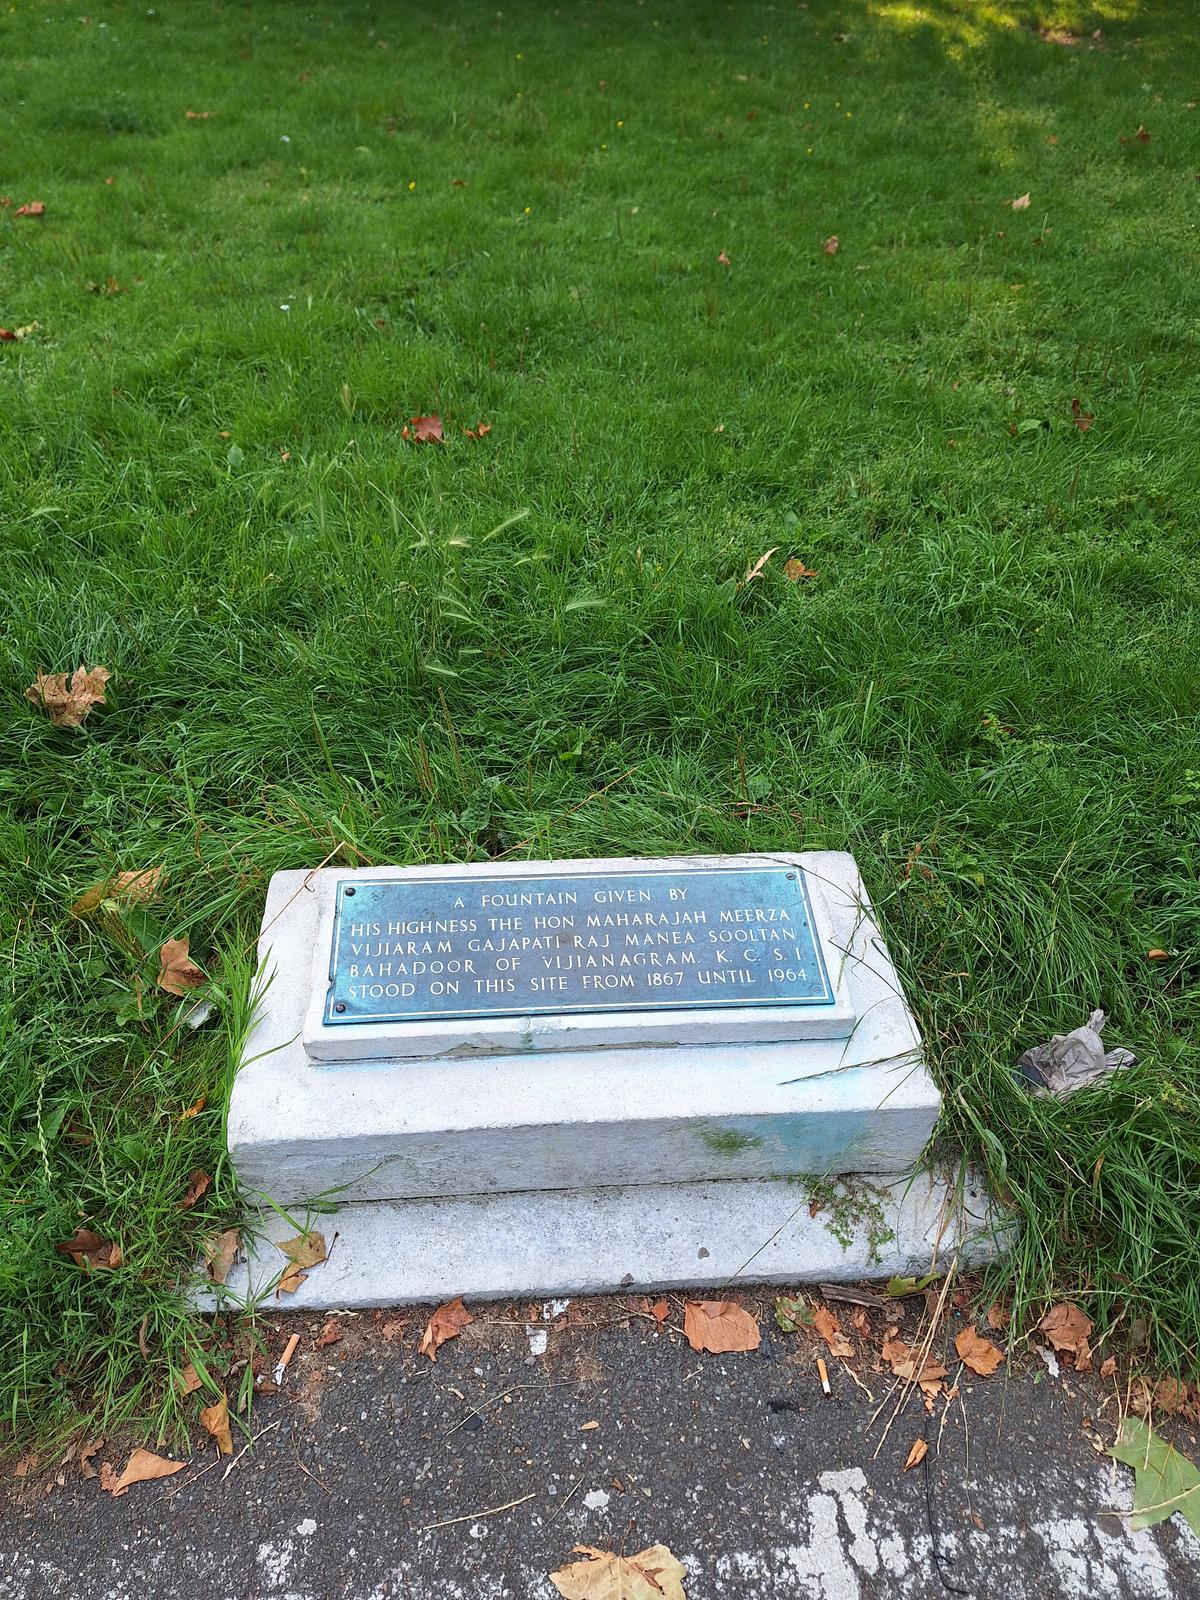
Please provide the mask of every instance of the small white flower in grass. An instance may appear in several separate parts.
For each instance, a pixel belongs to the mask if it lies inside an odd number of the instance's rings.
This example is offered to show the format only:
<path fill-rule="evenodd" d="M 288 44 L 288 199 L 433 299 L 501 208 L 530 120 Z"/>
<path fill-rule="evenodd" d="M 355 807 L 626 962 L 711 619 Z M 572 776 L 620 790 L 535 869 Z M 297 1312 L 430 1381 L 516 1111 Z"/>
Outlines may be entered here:
<path fill-rule="evenodd" d="M 279 142 L 291 143 L 290 136 L 286 135 L 282 135 Z"/>
<path fill-rule="evenodd" d="M 279 309 L 283 312 L 290 312 L 290 304 L 286 303 L 280 303 Z"/>

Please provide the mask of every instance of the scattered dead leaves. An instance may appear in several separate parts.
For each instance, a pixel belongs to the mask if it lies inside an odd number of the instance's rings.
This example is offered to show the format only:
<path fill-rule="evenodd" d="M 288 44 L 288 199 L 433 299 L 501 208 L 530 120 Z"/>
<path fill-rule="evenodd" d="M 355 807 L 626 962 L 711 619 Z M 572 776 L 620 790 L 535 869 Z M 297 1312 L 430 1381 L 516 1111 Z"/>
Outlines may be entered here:
<path fill-rule="evenodd" d="M 123 1257 L 119 1244 L 103 1239 L 92 1230 L 79 1225 L 71 1238 L 54 1246 L 57 1252 L 69 1256 L 76 1266 L 89 1270 L 103 1270 L 114 1269 L 122 1265 Z"/>
<path fill-rule="evenodd" d="M 436 1352 L 446 1342 L 457 1337 L 463 1329 L 475 1320 L 464 1304 L 460 1296 L 436 1308 L 424 1331 L 419 1347 L 419 1353 L 427 1355 L 431 1361 L 436 1361 Z"/>
<path fill-rule="evenodd" d="M 25 698 L 48 713 L 54 726 L 79 729 L 95 704 L 106 704 L 105 685 L 112 675 L 110 669 L 100 666 L 89 669 L 82 664 L 72 673 L 46 674 L 38 673 L 34 684 L 25 689 Z"/>
<path fill-rule="evenodd" d="M 229 1229 L 217 1236 L 203 1242 L 201 1248 L 207 1263 L 208 1275 L 211 1283 L 224 1284 L 240 1249 L 240 1229 Z"/>
<path fill-rule="evenodd" d="M 218 1401 L 200 1411 L 200 1423 L 217 1444 L 220 1455 L 232 1455 L 233 1448 L 228 1411 L 228 1399 L 223 1393 Z"/>
<path fill-rule="evenodd" d="M 180 1203 L 180 1208 L 185 1210 L 190 1209 L 200 1200 L 210 1187 L 212 1182 L 211 1176 L 201 1168 L 194 1168 L 189 1174 L 185 1193 Z"/>
<path fill-rule="evenodd" d="M 157 980 L 158 986 L 167 992 L 183 998 L 206 982 L 205 974 L 190 959 L 188 937 L 178 939 L 170 940 L 163 944 L 159 952 L 160 968 Z"/>
<path fill-rule="evenodd" d="M 164 875 L 162 866 L 145 869 L 122 871 L 88 889 L 70 908 L 70 915 L 77 918 L 90 914 L 106 901 L 133 903 L 143 903 L 154 899 L 159 892 Z"/>
<path fill-rule="evenodd" d="M 483 439 L 486 435 L 492 431 L 492 425 L 478 420 L 474 428 L 463 428 L 464 435 L 468 438 L 477 441 Z"/>
<path fill-rule="evenodd" d="M 717 1354 L 747 1352 L 757 1348 L 762 1340 L 758 1322 L 751 1314 L 733 1302 L 695 1301 L 688 1300 L 684 1309 L 684 1333 L 691 1347 L 697 1351 Z"/>
<path fill-rule="evenodd" d="M 921 1463 L 928 1454 L 928 1445 L 925 1439 L 919 1438 L 913 1442 L 905 1462 L 903 1470 L 907 1472 Z"/>
<path fill-rule="evenodd" d="M 1003 1352 L 989 1340 L 981 1336 L 972 1325 L 968 1325 L 958 1335 L 955 1341 L 955 1348 L 960 1358 L 970 1370 L 980 1376 L 990 1376 L 1005 1360 Z"/>
<path fill-rule="evenodd" d="M 812 1316 L 812 1324 L 827 1345 L 832 1355 L 844 1358 L 853 1356 L 855 1352 L 853 1344 L 843 1334 L 837 1316 L 823 1305 L 814 1308 Z"/>
<path fill-rule="evenodd" d="M 339 1343 L 343 1336 L 338 1317 L 329 1317 L 314 1340 L 315 1347 L 327 1347 Z"/>
<path fill-rule="evenodd" d="M 133 1450 L 119 1478 L 109 1462 L 102 1463 L 99 1474 L 100 1486 L 114 1498 L 124 1495 L 133 1484 L 157 1479 L 173 1475 L 186 1467 L 186 1462 L 173 1461 L 156 1455 L 144 1449 Z"/>
<path fill-rule="evenodd" d="M 628 1557 L 577 1544 L 573 1550 L 587 1559 L 568 1564 L 548 1576 L 564 1600 L 687 1600 L 682 1582 L 686 1569 L 663 1544 L 656 1544 Z"/>

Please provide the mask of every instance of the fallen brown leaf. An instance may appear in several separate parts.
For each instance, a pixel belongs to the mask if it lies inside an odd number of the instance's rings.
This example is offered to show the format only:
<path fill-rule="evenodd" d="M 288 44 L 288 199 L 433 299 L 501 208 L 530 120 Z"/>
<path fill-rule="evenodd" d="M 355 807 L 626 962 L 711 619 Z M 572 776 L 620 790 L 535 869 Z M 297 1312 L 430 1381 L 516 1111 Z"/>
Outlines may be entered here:
<path fill-rule="evenodd" d="M 143 1449 L 133 1450 L 119 1478 L 108 1462 L 103 1463 L 100 1470 L 101 1487 L 115 1498 L 124 1495 L 133 1484 L 157 1479 L 172 1475 L 185 1468 L 188 1463 L 168 1460 Z"/>
<path fill-rule="evenodd" d="M 726 251 L 722 249 L 717 258 L 717 263 L 726 266 L 731 266 L 731 261 Z"/>
<path fill-rule="evenodd" d="M 203 1382 L 194 1364 L 190 1363 L 176 1376 L 176 1386 L 182 1396 L 186 1396 L 201 1388 Z"/>
<path fill-rule="evenodd" d="M 748 564 L 743 580 L 745 585 L 760 577 L 767 564 L 777 551 L 778 547 L 773 547 L 758 558 L 756 562 Z"/>
<path fill-rule="evenodd" d="M 324 1262 L 328 1256 L 324 1237 L 320 1232 L 311 1231 L 279 1243 L 276 1247 L 298 1267 L 308 1268 Z"/>
<path fill-rule="evenodd" d="M 104 1440 L 100 1437 L 82 1444 L 79 1453 L 79 1462 L 81 1475 L 86 1479 L 95 1479 L 98 1475 L 98 1471 L 92 1464 L 92 1459 L 100 1450 L 103 1446 Z"/>
<path fill-rule="evenodd" d="M 855 1353 L 854 1346 L 842 1332 L 838 1318 L 825 1306 L 819 1305 L 814 1308 L 812 1318 L 813 1325 L 827 1345 L 832 1355 L 840 1357 L 852 1357 Z"/>
<path fill-rule="evenodd" d="M 1001 1332 L 1007 1330 L 1011 1322 L 1011 1312 L 1009 1308 L 1000 1302 L 994 1302 L 988 1309 L 985 1318 L 988 1327 L 994 1331 Z"/>
<path fill-rule="evenodd" d="M 77 918 L 88 914 L 97 909 L 106 900 L 133 902 L 145 902 L 154 898 L 158 893 L 164 874 L 162 866 L 147 869 L 119 872 L 112 877 L 88 889 L 70 908 L 70 915 Z"/>
<path fill-rule="evenodd" d="M 656 1544 L 628 1557 L 584 1545 L 575 1545 L 573 1550 L 587 1558 L 568 1564 L 548 1576 L 564 1600 L 687 1600 L 682 1582 L 686 1569 L 664 1545 Z"/>
<path fill-rule="evenodd" d="M 171 994 L 183 997 L 206 981 L 204 973 L 189 959 L 189 940 L 185 937 L 165 942 L 160 949 L 160 969 L 157 980 L 158 986 Z"/>
<path fill-rule="evenodd" d="M 836 255 L 840 247 L 840 242 L 837 235 L 832 235 L 824 240 L 822 247 L 824 253 L 831 256 Z"/>
<path fill-rule="evenodd" d="M 1031 203 L 1031 194 L 1028 192 L 1014 199 L 1010 202 L 1012 210 L 1017 211 L 1028 209 Z"/>
<path fill-rule="evenodd" d="M 981 1376 L 990 1376 L 1005 1359 L 1003 1352 L 988 1340 L 980 1335 L 972 1325 L 968 1325 L 958 1335 L 955 1341 L 955 1348 L 960 1358 L 971 1371 Z"/>
<path fill-rule="evenodd" d="M 1170 959 L 1170 955 L 1167 950 L 1160 948 L 1152 948 L 1147 953 L 1147 959 L 1153 961 L 1165 961 Z"/>
<path fill-rule="evenodd" d="M 806 566 L 803 561 L 795 557 L 790 557 L 785 563 L 783 569 L 783 575 L 789 581 L 795 582 L 800 580 L 814 578 L 818 575 L 816 570 Z"/>
<path fill-rule="evenodd" d="M 697 1302 L 688 1300 L 684 1309 L 684 1333 L 691 1347 L 698 1352 L 723 1353 L 747 1352 L 756 1349 L 762 1340 L 759 1325 L 752 1315 L 733 1302 Z"/>
<path fill-rule="evenodd" d="M 441 417 L 435 414 L 412 417 L 411 422 L 412 430 L 411 437 L 417 442 L 443 442 L 443 426 Z"/>
<path fill-rule="evenodd" d="M 47 675 L 39 672 L 34 683 L 25 690 L 25 699 L 46 711 L 55 727 L 79 728 L 95 704 L 106 704 L 105 685 L 112 675 L 106 667 L 87 668 L 81 664 L 69 677 L 64 673 Z"/>
<path fill-rule="evenodd" d="M 465 1327 L 473 1322 L 474 1318 L 464 1305 L 463 1300 L 461 1296 L 436 1308 L 424 1331 L 419 1347 L 419 1353 L 427 1355 L 431 1361 L 436 1361 L 436 1351 L 446 1342 L 457 1337 Z"/>
<path fill-rule="evenodd" d="M 1176 1378 L 1163 1378 L 1156 1384 L 1153 1393 L 1154 1406 L 1162 1414 L 1172 1416 L 1184 1410 L 1190 1404 L 1190 1391 L 1187 1384 Z"/>
<path fill-rule="evenodd" d="M 1094 413 L 1083 411 L 1080 400 L 1076 397 L 1071 400 L 1071 410 L 1074 423 L 1081 433 L 1087 432 L 1093 424 L 1095 418 Z"/>
<path fill-rule="evenodd" d="M 200 1423 L 217 1443 L 219 1455 L 232 1455 L 233 1447 L 228 1412 L 228 1398 L 222 1393 L 220 1400 L 200 1411 Z"/>
<path fill-rule="evenodd" d="M 54 1246 L 57 1252 L 70 1256 L 75 1265 L 87 1270 L 113 1269 L 121 1266 L 123 1261 L 121 1249 L 117 1243 L 104 1240 L 92 1230 L 78 1226 L 72 1238 Z"/>
<path fill-rule="evenodd" d="M 208 1264 L 208 1276 L 212 1282 L 221 1284 L 225 1282 L 240 1249 L 240 1231 L 236 1229 L 228 1229 L 218 1236 L 204 1241 L 201 1248 Z"/>
<path fill-rule="evenodd" d="M 210 1187 L 212 1182 L 211 1176 L 201 1168 L 195 1168 L 189 1173 L 186 1191 L 180 1203 L 180 1209 L 190 1209 L 200 1200 Z"/>
<path fill-rule="evenodd" d="M 661 1299 L 650 1306 L 650 1315 L 660 1324 L 666 1320 L 669 1314 L 669 1308 L 668 1303 L 665 1299 Z"/>
<path fill-rule="evenodd" d="M 17 208 L 14 214 L 19 217 L 42 217 L 45 213 L 45 204 L 41 201 L 32 201 Z"/>
<path fill-rule="evenodd" d="M 941 1386 L 941 1382 L 947 1375 L 947 1368 L 930 1353 L 926 1355 L 923 1362 L 919 1360 L 920 1352 L 897 1338 L 890 1338 L 884 1343 L 881 1353 L 892 1369 L 894 1375 L 905 1381 L 919 1384 L 925 1394 L 936 1394 Z"/>
<path fill-rule="evenodd" d="M 314 1345 L 318 1347 L 327 1347 L 340 1342 L 343 1337 L 338 1317 L 331 1317 L 326 1320 L 321 1330 L 314 1340 Z"/>
<path fill-rule="evenodd" d="M 918 1465 L 924 1460 L 928 1452 L 927 1442 L 923 1439 L 916 1439 L 912 1445 L 905 1462 L 903 1470 L 906 1472 Z"/>
<path fill-rule="evenodd" d="M 600 1425 L 599 1420 L 590 1420 L 579 1426 L 578 1431 L 593 1431 L 599 1429 Z"/>
<path fill-rule="evenodd" d="M 214 114 L 210 111 L 205 111 L 199 112 L 189 109 L 185 111 L 185 116 L 186 120 L 199 121 L 209 120 Z"/>
<path fill-rule="evenodd" d="M 1051 1309 L 1038 1324 L 1038 1330 L 1044 1333 L 1056 1350 L 1078 1353 L 1081 1344 L 1086 1347 L 1093 1324 L 1074 1303 L 1060 1303 Z"/>
<path fill-rule="evenodd" d="M 466 428 L 463 430 L 466 437 L 475 440 L 480 440 L 493 430 L 491 425 L 478 420 L 474 428 Z"/>
<path fill-rule="evenodd" d="M 1102 1363 L 1099 1374 L 1101 1378 L 1106 1379 L 1110 1378 L 1115 1373 L 1117 1364 L 1115 1357 L 1109 1356 Z"/>
<path fill-rule="evenodd" d="M 408 1325 L 409 1319 L 404 1318 L 390 1320 L 384 1323 L 380 1330 L 382 1336 L 389 1343 L 402 1336 Z"/>
<path fill-rule="evenodd" d="M 195 1117 L 203 1110 L 206 1104 L 206 1095 L 202 1094 L 192 1105 L 184 1110 L 180 1115 L 178 1119 L 180 1123 Z"/>

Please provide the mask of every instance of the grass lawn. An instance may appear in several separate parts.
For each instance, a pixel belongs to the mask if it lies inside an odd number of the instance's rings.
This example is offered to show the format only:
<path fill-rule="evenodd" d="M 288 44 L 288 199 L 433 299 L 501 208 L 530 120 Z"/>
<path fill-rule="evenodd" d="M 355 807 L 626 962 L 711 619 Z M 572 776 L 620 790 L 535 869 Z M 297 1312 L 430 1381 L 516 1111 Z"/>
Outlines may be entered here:
<path fill-rule="evenodd" d="M 1024 1228 L 1007 1285 L 1029 1311 L 1063 1291 L 1124 1335 L 1145 1318 L 1160 1363 L 1188 1370 L 1200 1348 L 1200 839 L 1197 294 L 1200 38 L 1172 4 L 774 3 L 669 0 L 409 6 L 275 0 L 78 5 L 20 0 L 3 17 L 0 324 L 26 335 L 0 344 L 3 708 L 0 761 L 0 1403 L 16 1434 L 60 1428 L 80 1410 L 105 1422 L 177 1420 L 167 1382 L 202 1336 L 175 1292 L 201 1237 L 238 1220 L 222 1127 L 268 875 L 281 867 L 780 848 L 847 848 L 857 854 L 924 1030 L 945 1100 L 944 1149 L 978 1158 Z M 1077 1025 L 1098 1004 L 1141 1063 L 1112 1084 L 1060 1104 L 1035 1103 L 1009 1074 L 1022 1048 Z M 109 702 L 67 731 L 22 698 L 36 673 L 107 665 Z M 154 982 L 157 945 L 180 936 L 213 979 L 217 1015 L 195 1032 Z M 75 899 L 114 871 L 165 868 L 159 898 L 73 918 Z M 54 1248 L 82 1222 L 119 1244 L 123 1266 L 85 1273 Z M 404 440 L 403 425 L 429 411 L 445 419 L 445 446 Z M 194 1168 L 214 1181 L 196 1205 L 180 1207 Z"/>

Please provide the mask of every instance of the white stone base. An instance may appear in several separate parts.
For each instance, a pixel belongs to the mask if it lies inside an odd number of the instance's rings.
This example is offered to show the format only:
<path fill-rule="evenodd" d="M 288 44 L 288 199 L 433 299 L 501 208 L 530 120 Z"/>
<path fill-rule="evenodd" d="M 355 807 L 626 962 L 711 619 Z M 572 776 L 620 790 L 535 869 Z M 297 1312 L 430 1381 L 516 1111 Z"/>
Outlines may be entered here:
<path fill-rule="evenodd" d="M 960 1266 L 993 1260 L 1004 1240 L 981 1187 L 971 1186 L 959 1204 L 943 1180 L 924 1174 L 888 1185 L 855 1178 L 846 1180 L 847 1207 L 810 1217 L 807 1186 L 789 1181 L 710 1182 L 349 1205 L 328 1216 L 295 1211 L 290 1222 L 270 1211 L 257 1219 L 262 1230 L 249 1263 L 234 1267 L 223 1295 L 240 1302 L 269 1298 L 280 1309 L 324 1309 L 439 1302 L 461 1294 L 469 1300 L 684 1288 L 719 1290 L 727 1285 L 852 1280 L 927 1272 L 959 1252 Z M 273 1243 L 309 1226 L 323 1232 L 332 1253 L 293 1294 L 272 1299 L 285 1260 Z M 845 1246 L 834 1235 L 834 1226 L 851 1234 Z"/>
<path fill-rule="evenodd" d="M 919 1039 L 851 856 L 833 851 L 721 859 L 800 866 L 819 891 L 835 986 L 858 1019 L 849 1037 L 719 1043 L 680 1036 L 677 1043 L 400 1060 L 321 1061 L 306 1054 L 302 1035 L 312 1000 L 314 952 L 328 950 L 328 908 L 335 881 L 354 874 L 283 872 L 272 878 L 259 948 L 265 986 L 230 1101 L 229 1149 L 244 1190 L 293 1207 L 325 1195 L 339 1202 L 400 1200 L 723 1179 L 760 1179 L 800 1173 L 905 1172 L 915 1165 L 936 1121 L 940 1098 L 921 1057 Z M 522 863 L 522 870 L 561 871 L 594 863 Z"/>

